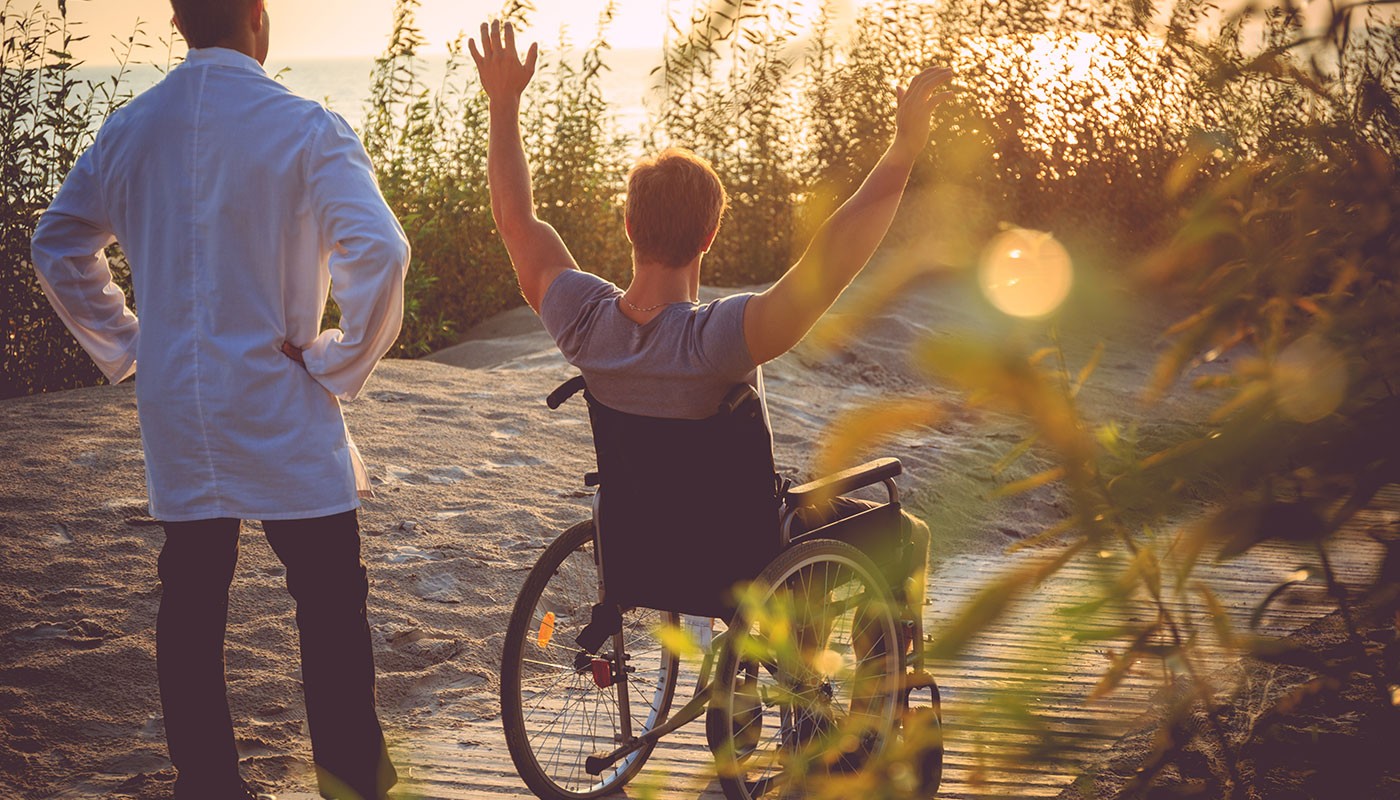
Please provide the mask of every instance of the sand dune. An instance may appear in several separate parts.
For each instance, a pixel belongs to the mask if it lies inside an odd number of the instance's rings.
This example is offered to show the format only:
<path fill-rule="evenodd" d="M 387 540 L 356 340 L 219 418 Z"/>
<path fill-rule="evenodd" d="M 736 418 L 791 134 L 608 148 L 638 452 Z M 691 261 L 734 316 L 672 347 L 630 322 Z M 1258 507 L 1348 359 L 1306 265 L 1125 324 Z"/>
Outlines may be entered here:
<path fill-rule="evenodd" d="M 510 605 L 530 565 L 555 534 L 589 514 L 590 494 L 580 476 L 594 465 L 583 404 L 549 412 L 543 396 L 572 374 L 527 308 L 502 314 L 468 334 L 464 342 L 421 361 L 388 361 L 380 367 L 363 399 L 346 406 L 348 421 L 378 487 L 361 512 L 365 552 L 373 583 L 370 605 L 383 717 L 394 741 L 410 744 L 415 730 L 495 717 L 499 654 Z M 147 514 L 133 389 L 119 385 L 0 402 L 0 797 L 164 797 L 173 776 L 166 761 L 154 666 L 155 560 L 164 534 Z M 1003 322 L 957 278 L 920 283 L 868 325 L 861 340 L 835 355 L 802 347 L 767 368 L 779 468 L 791 477 L 806 478 L 814 439 L 839 410 L 876 397 L 921 392 L 948 399 L 948 391 L 929 388 L 903 356 L 914 338 L 971 326 L 998 335 L 1035 336 L 1035 328 Z M 277 560 L 249 522 L 231 597 L 227 672 L 246 775 L 287 791 L 311 785 L 291 607 Z M 983 500 L 990 487 L 1038 466 L 1033 458 L 1017 473 L 993 479 L 988 468 L 1018 442 L 1022 430 L 1008 420 L 958 413 L 932 429 L 910 432 L 880 451 L 904 459 L 906 502 L 933 525 L 935 559 L 967 550 L 992 552 L 1063 517 L 1064 505 L 1051 488 L 991 507 Z M 1147 375 L 1157 320 L 1117 318 L 1105 311 L 1064 325 L 1069 348 L 1082 356 L 1101 338 L 1111 337 L 1110 356 L 1083 398 L 1096 417 L 1139 418 L 1134 396 Z M 1151 424 L 1176 425 L 1198 410 L 1194 397 L 1183 396 L 1153 410 Z"/>

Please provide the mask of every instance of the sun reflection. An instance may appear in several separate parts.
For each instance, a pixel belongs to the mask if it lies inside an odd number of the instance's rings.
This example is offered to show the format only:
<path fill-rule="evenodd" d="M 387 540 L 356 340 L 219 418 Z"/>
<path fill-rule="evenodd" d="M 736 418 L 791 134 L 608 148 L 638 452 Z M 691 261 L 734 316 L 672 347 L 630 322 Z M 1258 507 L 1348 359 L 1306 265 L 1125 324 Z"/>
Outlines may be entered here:
<path fill-rule="evenodd" d="M 1073 268 L 1067 251 L 1052 235 L 1044 232 L 1017 228 L 1000 233 L 984 250 L 979 271 L 980 284 L 985 295 L 1000 310 L 1012 316 L 1032 318 L 1045 316 L 1058 308 L 1068 295 L 1073 281 Z"/>
<path fill-rule="evenodd" d="M 1348 372 L 1344 359 L 1317 334 L 1307 334 L 1284 349 L 1275 362 L 1273 373 L 1273 385 L 1279 410 L 1285 416 L 1298 422 L 1311 423 L 1327 416 L 1339 407 L 1345 396 L 1348 382 Z"/>
<path fill-rule="evenodd" d="M 828 678 L 837 676 L 843 673 L 847 666 L 845 657 L 840 653 L 831 649 L 824 649 L 814 657 L 812 666 L 815 672 L 820 675 Z"/>
<path fill-rule="evenodd" d="M 1034 123 L 1026 126 L 1023 143 L 1034 150 L 1086 164 L 1094 155 L 1096 130 L 1110 129 L 1128 118 L 1160 128 L 1180 123 L 1185 106 L 1168 102 L 1144 103 L 1144 99 L 1180 97 L 1185 88 L 1184 77 L 1170 73 L 1146 75 L 1129 64 L 1156 64 L 1167 43 L 1162 37 L 1141 33 L 1055 31 L 1039 33 L 991 36 L 964 41 L 957 59 L 970 58 L 978 74 L 998 83 L 992 89 L 1016 98 L 1018 110 Z M 1039 180 L 1055 180 L 1068 176 L 1051 167 L 1034 176 Z"/>

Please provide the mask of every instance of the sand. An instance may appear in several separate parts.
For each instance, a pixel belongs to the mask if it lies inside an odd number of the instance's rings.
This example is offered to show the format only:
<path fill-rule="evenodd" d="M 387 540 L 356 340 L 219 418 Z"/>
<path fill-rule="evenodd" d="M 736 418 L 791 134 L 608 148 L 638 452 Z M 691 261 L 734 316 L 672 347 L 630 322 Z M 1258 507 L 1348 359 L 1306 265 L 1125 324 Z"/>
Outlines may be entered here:
<path fill-rule="evenodd" d="M 360 512 L 372 584 L 370 606 L 382 717 L 395 746 L 410 747 L 415 731 L 496 717 L 499 655 L 510 605 L 531 564 L 554 535 L 588 515 L 591 495 L 580 477 L 594 465 L 583 403 L 550 412 L 542 398 L 572 373 L 528 309 L 518 307 L 469 332 L 463 343 L 421 361 L 385 361 L 361 399 L 346 406 L 347 420 L 378 488 Z M 147 515 L 134 393 L 126 384 L 0 402 L 0 798 L 166 797 L 171 781 L 155 677 L 153 628 L 159 595 L 154 566 L 164 533 Z M 951 391 L 929 386 L 905 355 L 914 340 L 960 330 L 1044 340 L 1044 325 L 1003 320 L 970 287 L 969 275 L 922 280 L 872 320 L 856 342 L 832 354 L 805 344 L 767 368 L 778 468 L 791 478 L 808 478 L 814 440 L 840 410 L 874 399 L 908 394 L 952 401 Z M 253 523 L 247 523 L 232 593 L 227 650 L 229 688 L 245 776 L 284 792 L 308 790 L 310 753 L 298 683 L 297 644 L 282 569 Z M 1052 487 L 991 505 L 987 491 L 1042 466 L 1034 457 L 998 478 L 989 468 L 1019 441 L 1024 430 L 1011 420 L 959 411 L 933 427 L 906 433 L 878 451 L 904 460 L 905 503 L 934 527 L 933 559 L 968 551 L 992 553 L 1063 518 L 1067 507 Z M 1127 303 L 1099 299 L 1067 317 L 1060 328 L 1072 363 L 1082 362 L 1098 340 L 1110 340 L 1103 366 L 1081 396 L 1091 416 L 1173 428 L 1201 415 L 1202 400 L 1184 391 L 1147 411 L 1138 402 L 1166 315 L 1133 316 Z"/>

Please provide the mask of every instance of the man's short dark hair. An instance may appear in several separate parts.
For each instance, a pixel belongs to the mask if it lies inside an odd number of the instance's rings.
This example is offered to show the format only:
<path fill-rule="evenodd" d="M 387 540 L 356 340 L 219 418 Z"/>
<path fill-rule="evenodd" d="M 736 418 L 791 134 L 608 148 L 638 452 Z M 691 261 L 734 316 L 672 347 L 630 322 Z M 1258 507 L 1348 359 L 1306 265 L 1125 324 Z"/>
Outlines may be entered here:
<path fill-rule="evenodd" d="M 201 48 L 215 46 L 227 40 L 237 32 L 240 18 L 255 0 L 170 0 L 188 44 L 192 48 Z"/>

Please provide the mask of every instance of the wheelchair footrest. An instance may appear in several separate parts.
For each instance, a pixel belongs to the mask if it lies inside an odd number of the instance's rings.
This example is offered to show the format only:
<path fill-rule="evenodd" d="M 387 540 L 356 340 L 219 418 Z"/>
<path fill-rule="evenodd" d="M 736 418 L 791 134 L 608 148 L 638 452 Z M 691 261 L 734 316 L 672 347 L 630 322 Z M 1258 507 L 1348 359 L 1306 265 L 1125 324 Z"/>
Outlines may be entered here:
<path fill-rule="evenodd" d="M 937 685 L 934 677 L 926 671 L 908 672 L 905 677 L 905 690 L 912 691 L 925 688 L 931 688 L 937 694 Z"/>
<path fill-rule="evenodd" d="M 632 737 L 630 741 L 611 752 L 598 752 L 585 758 L 585 771 L 592 776 L 598 776 L 616 763 L 641 747 L 643 743 L 638 737 Z"/>
<path fill-rule="evenodd" d="M 941 697 L 939 688 L 933 676 L 925 671 L 906 673 L 904 681 L 904 694 L 906 707 L 908 704 L 911 694 L 924 690 L 929 691 L 933 708 L 937 710 L 941 709 Z"/>
<path fill-rule="evenodd" d="M 610 759 L 607 754 L 596 754 L 587 757 L 585 760 L 585 771 L 592 776 L 598 776 L 614 762 Z"/>

